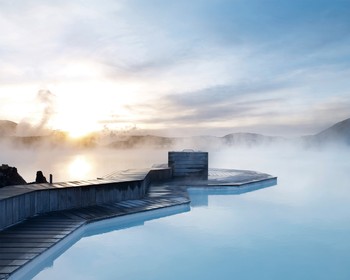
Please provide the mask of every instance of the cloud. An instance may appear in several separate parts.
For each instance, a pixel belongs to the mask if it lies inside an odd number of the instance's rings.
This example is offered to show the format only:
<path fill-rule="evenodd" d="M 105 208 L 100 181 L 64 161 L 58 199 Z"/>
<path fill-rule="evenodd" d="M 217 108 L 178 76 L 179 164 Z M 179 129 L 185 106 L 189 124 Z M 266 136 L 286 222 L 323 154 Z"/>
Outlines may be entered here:
<path fill-rule="evenodd" d="M 281 83 L 277 81 L 278 82 L 272 83 L 265 83 L 259 84 L 255 83 L 253 84 L 248 82 L 240 84 L 234 85 L 216 86 L 199 90 L 194 92 L 187 92 L 179 94 L 174 94 L 163 97 L 171 102 L 183 107 L 204 107 L 216 105 L 224 103 L 234 104 L 236 98 L 240 96 L 255 95 L 261 95 L 268 92 L 271 92 L 282 89 L 287 87 L 287 85 Z"/>
<path fill-rule="evenodd" d="M 271 110 L 271 107 L 277 104 L 285 102 L 285 100 L 280 98 L 264 98 L 263 92 L 283 89 L 285 85 L 261 85 L 260 87 L 250 88 L 245 85 L 240 88 L 239 86 L 220 86 L 204 89 L 197 92 L 191 92 L 187 93 L 166 95 L 161 98 L 153 100 L 146 104 L 138 104 L 126 107 L 132 115 L 139 116 L 137 121 L 141 123 L 152 124 L 160 124 L 164 127 L 184 126 L 196 124 L 196 126 L 204 123 L 208 124 L 220 122 L 224 124 L 233 121 L 238 118 L 250 116 L 262 116 L 268 114 L 266 111 Z M 128 121 L 119 115 L 103 122 L 109 124 L 126 122 Z M 262 108 L 268 108 L 268 110 L 262 110 Z"/>
<path fill-rule="evenodd" d="M 338 3 L 321 1 L 296 1 L 285 3 L 278 1 L 221 1 L 177 1 L 173 3 L 169 1 L 104 1 L 98 5 L 92 1 L 61 1 L 57 3 L 49 3 L 42 1 L 24 3 L 14 0 L 12 6 L 2 2 L 0 32 L 7 35 L 0 39 L 2 47 L 0 51 L 3 62 L 9 68 L 13 68 L 7 76 L 13 75 L 28 79 L 52 79 L 55 75 L 54 71 L 57 66 L 71 59 L 90 60 L 105 64 L 107 73 L 113 68 L 119 73 L 137 74 L 148 73 L 155 75 L 161 71 L 169 72 L 180 63 L 187 61 L 186 67 L 192 67 L 199 62 L 218 59 L 222 55 L 226 56 L 227 71 L 232 70 L 232 56 L 242 57 L 242 52 L 247 51 L 243 56 L 245 61 L 239 61 L 239 68 L 251 68 L 263 60 L 273 57 L 273 61 L 267 64 L 270 73 L 288 71 L 312 64 L 325 64 L 325 56 L 334 63 L 335 59 L 349 53 L 345 47 L 349 41 L 349 17 L 344 1 Z M 335 50 L 342 49 L 340 53 Z"/>
<path fill-rule="evenodd" d="M 71 94 L 81 94 L 92 79 L 103 86 L 107 81 L 116 84 L 133 84 L 138 86 L 132 89 L 133 96 L 139 96 L 123 107 L 128 114 L 119 113 L 118 118 L 95 115 L 100 122 L 120 122 L 127 126 L 134 122 L 138 127 L 191 126 L 206 125 L 228 127 L 231 122 L 235 127 L 245 125 L 258 129 L 268 122 L 287 127 L 293 126 L 298 115 L 305 114 L 304 120 L 309 123 L 318 110 L 319 104 L 329 104 L 330 119 L 346 115 L 346 109 L 332 106 L 330 100 L 339 98 L 347 102 L 349 97 L 350 43 L 350 4 L 345 1 L 305 0 L 286 1 L 234 0 L 205 1 L 201 0 L 186 1 L 140 0 L 69 1 L 49 2 L 43 0 L 22 2 L 22 1 L 0 2 L 0 32 L 7 35 L 0 38 L 0 80 L 2 84 L 29 85 L 35 88 L 63 88 L 74 87 Z M 131 93 L 120 88 L 109 101 L 106 111 L 112 111 L 112 102 L 119 103 L 121 93 L 127 95 Z M 95 99 L 98 105 L 102 94 L 95 90 L 89 92 L 89 100 Z M 6 99 L 5 87 L 0 85 L 1 97 Z M 19 99 L 25 95 L 18 90 Z M 57 91 L 57 100 L 63 94 Z M 43 124 L 47 121 L 44 113 Z"/>

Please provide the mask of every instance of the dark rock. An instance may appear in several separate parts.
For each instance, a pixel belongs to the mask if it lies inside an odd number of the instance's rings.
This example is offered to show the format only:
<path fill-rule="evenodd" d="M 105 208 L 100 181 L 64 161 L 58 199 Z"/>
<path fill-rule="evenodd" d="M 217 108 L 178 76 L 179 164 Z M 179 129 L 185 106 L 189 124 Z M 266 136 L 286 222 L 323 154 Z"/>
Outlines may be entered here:
<path fill-rule="evenodd" d="M 48 183 L 45 176 L 44 176 L 42 171 L 37 171 L 36 176 L 35 184 L 36 183 Z"/>
<path fill-rule="evenodd" d="M 6 164 L 2 164 L 0 167 L 0 187 L 2 187 L 14 185 L 22 185 L 27 184 L 25 180 L 19 175 L 16 167 L 10 167 L 10 166 Z"/>

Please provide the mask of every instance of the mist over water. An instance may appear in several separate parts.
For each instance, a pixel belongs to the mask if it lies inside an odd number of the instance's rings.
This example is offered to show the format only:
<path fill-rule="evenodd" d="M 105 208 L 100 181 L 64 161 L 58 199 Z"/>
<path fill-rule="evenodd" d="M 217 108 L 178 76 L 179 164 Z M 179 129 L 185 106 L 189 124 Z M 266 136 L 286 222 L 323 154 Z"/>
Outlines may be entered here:
<path fill-rule="evenodd" d="M 77 180 L 95 179 L 115 171 L 136 168 L 148 168 L 157 163 L 163 163 L 167 162 L 167 150 L 150 150 L 146 149 L 140 150 L 117 150 L 100 148 L 96 149 L 77 150 L 71 149 L 51 149 L 47 148 L 37 149 L 9 149 L 7 145 L 3 150 L 0 158 L 1 162 L 17 167 L 18 171 L 27 182 L 35 181 L 36 171 L 41 170 L 47 178 L 49 174 L 53 174 L 54 182 Z"/>
<path fill-rule="evenodd" d="M 3 121 L 0 128 L 0 147 L 2 151 L 0 158 L 0 163 L 7 164 L 17 167 L 20 174 L 29 182 L 33 181 L 34 175 L 39 170 L 43 171 L 45 175 L 54 174 L 54 181 L 83 180 L 100 177 L 118 170 L 136 168 L 150 168 L 153 164 L 166 163 L 168 150 L 176 150 L 191 149 L 209 152 L 209 162 L 211 167 L 260 170 L 267 173 L 276 174 L 276 169 L 274 165 L 270 166 L 271 159 L 283 159 L 285 163 L 292 161 L 307 161 L 321 156 L 320 162 L 329 161 L 341 162 L 340 155 L 345 156 L 349 154 L 350 149 L 349 140 L 350 119 L 344 120 L 317 134 L 289 139 L 281 137 L 266 136 L 254 133 L 234 133 L 219 137 L 213 136 L 179 137 L 164 137 L 152 135 L 135 135 L 130 131 L 100 131 L 76 138 L 62 131 L 45 131 L 47 124 L 54 113 L 54 103 L 55 97 L 49 90 L 40 90 L 37 96 L 42 108 L 42 115 L 36 126 L 26 127 L 26 121 L 17 125 L 13 122 Z"/>
<path fill-rule="evenodd" d="M 170 279 L 306 279 L 349 279 L 350 273 L 348 262 L 350 256 L 349 227 L 350 213 L 349 209 L 350 193 L 349 185 L 350 177 L 350 153 L 349 149 L 303 150 L 292 147 L 275 147 L 268 149 L 264 148 L 244 149 L 221 149 L 209 150 L 210 167 L 246 169 L 270 173 L 278 177 L 278 185 L 239 195 L 210 195 L 206 197 L 205 193 L 191 193 L 191 198 L 197 201 L 208 201 L 199 207 L 192 206 L 190 212 L 146 222 L 142 225 L 136 223 L 128 228 L 121 230 L 111 227 L 109 232 L 84 237 L 37 275 L 34 279 Z M 139 150 L 141 151 L 124 151 L 123 156 L 133 160 L 149 156 L 151 162 L 166 161 L 166 151 Z M 109 163 L 122 166 L 116 152 Z"/>
<path fill-rule="evenodd" d="M 350 213 L 349 207 L 350 195 L 350 149 L 338 146 L 324 148 L 304 149 L 297 145 L 288 144 L 253 147 L 212 147 L 207 149 L 201 144 L 192 141 L 192 145 L 180 146 L 170 150 L 189 148 L 209 151 L 209 167 L 252 170 L 271 174 L 278 177 L 278 185 L 239 195 L 210 195 L 191 193 L 191 198 L 201 204 L 193 205 L 190 212 L 147 222 L 130 224 L 130 228 L 120 230 L 111 228 L 109 232 L 83 238 L 52 262 L 37 265 L 39 270 L 45 267 L 34 279 L 173 279 L 232 279 L 233 274 L 239 279 L 349 279 L 350 273 L 347 262 L 350 257 L 349 227 Z M 145 148 L 141 149 L 122 149 L 92 148 L 86 149 L 38 147 L 32 149 L 25 147 L 15 148 L 7 143 L 1 142 L 1 162 L 17 167 L 19 172 L 27 182 L 35 181 L 36 170 L 42 170 L 47 178 L 51 172 L 55 181 L 94 179 L 118 170 L 137 168 L 149 168 L 154 164 L 167 162 L 168 149 Z M 132 269 L 136 259 L 143 259 L 136 270 Z"/>
<path fill-rule="evenodd" d="M 94 179 L 118 170 L 145 168 L 149 168 L 154 164 L 167 163 L 167 155 L 169 150 L 182 150 L 186 147 L 209 152 L 209 167 L 254 170 L 275 175 L 281 179 L 281 175 L 286 170 L 285 166 L 290 166 L 302 164 L 309 166 L 313 172 L 318 172 L 318 177 L 322 178 L 325 167 L 330 168 L 329 164 L 334 164 L 334 167 L 348 164 L 350 156 L 350 149 L 342 146 L 331 146 L 321 149 L 304 149 L 297 145 L 286 144 L 282 145 L 250 147 L 205 147 L 200 143 L 190 142 L 186 145 L 172 148 L 154 148 L 124 149 L 98 148 L 80 149 L 43 146 L 34 148 L 23 147 L 15 147 L 6 142 L 0 142 L 1 153 L 0 158 L 0 163 L 17 167 L 18 171 L 27 182 L 35 181 L 36 171 L 42 170 L 45 176 L 53 174 L 55 182 L 64 181 Z M 277 160 L 280 164 L 276 165 Z"/>

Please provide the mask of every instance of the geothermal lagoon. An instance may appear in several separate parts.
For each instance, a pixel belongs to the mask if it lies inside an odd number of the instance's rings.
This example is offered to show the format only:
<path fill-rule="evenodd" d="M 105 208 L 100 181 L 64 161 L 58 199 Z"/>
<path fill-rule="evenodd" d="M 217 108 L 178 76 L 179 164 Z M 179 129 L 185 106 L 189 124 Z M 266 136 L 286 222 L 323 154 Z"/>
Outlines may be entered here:
<path fill-rule="evenodd" d="M 348 201 L 350 200 L 349 179 L 350 162 L 348 161 L 349 151 L 332 149 L 322 151 L 289 149 L 277 150 L 265 150 L 253 149 L 239 150 L 231 149 L 210 151 L 209 160 L 211 167 L 256 170 L 278 176 L 278 184 L 244 193 L 229 191 L 224 188 L 213 191 L 190 189 L 189 194 L 192 202 L 189 208 L 177 208 L 172 211 L 150 213 L 146 215 L 136 215 L 127 220 L 113 219 L 93 225 L 80 234 L 72 244 L 68 244 L 60 253 L 42 262 L 35 264 L 31 275 L 23 276 L 23 279 L 89 279 L 211 279 L 215 278 L 226 279 L 278 279 L 349 279 L 350 273 L 347 261 L 350 257 L 349 227 L 350 211 Z M 153 153 L 160 158 L 152 162 L 164 162 L 162 153 Z M 145 155 L 152 151 L 143 151 Z M 133 151 L 129 158 L 133 158 Z"/>

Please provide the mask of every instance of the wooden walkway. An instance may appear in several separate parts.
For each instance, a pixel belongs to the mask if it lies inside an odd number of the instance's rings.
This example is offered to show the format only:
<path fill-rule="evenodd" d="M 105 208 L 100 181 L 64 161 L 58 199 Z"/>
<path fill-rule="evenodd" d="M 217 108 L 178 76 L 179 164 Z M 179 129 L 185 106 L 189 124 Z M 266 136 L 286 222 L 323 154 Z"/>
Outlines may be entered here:
<path fill-rule="evenodd" d="M 269 180 L 276 180 L 276 178 L 266 174 L 251 171 L 229 170 L 209 169 L 209 180 L 205 181 L 191 181 L 191 183 L 181 180 L 155 184 L 151 185 L 148 192 L 144 198 L 139 200 L 128 200 L 116 203 L 112 203 L 69 210 L 46 213 L 26 220 L 14 226 L 8 228 L 0 232 L 0 280 L 7 279 L 19 272 L 28 264 L 45 253 L 52 252 L 47 250 L 51 249 L 61 241 L 72 236 L 72 233 L 89 223 L 105 219 L 123 216 L 158 209 L 187 204 L 191 203 L 187 190 L 187 186 L 195 187 L 228 186 L 233 186 L 237 187 L 253 183 Z M 96 181 L 112 180 L 135 179 L 139 179 L 144 176 L 144 171 L 140 172 L 135 172 L 129 171 L 124 174 L 119 173 L 111 174 L 105 179 Z"/>
<path fill-rule="evenodd" d="M 147 193 L 148 188 L 151 182 L 157 182 L 171 179 L 171 169 L 167 167 L 165 168 L 160 168 L 129 170 L 120 171 L 114 174 L 113 178 L 101 178 L 96 180 L 80 181 L 75 181 L 56 183 L 34 184 L 10 186 L 0 188 L 0 230 L 4 229 L 34 216 L 54 211 L 61 211 L 110 203 L 127 200 L 142 199 Z"/>
<path fill-rule="evenodd" d="M 7 279 L 21 268 L 67 237 L 79 228 L 88 223 L 100 220 L 158 209 L 184 204 L 190 203 L 186 188 L 168 184 L 152 185 L 149 192 L 145 198 L 141 200 L 131 200 L 115 203 L 56 212 L 52 212 L 47 214 L 31 218 L 19 224 L 0 232 L 0 280 Z"/>

